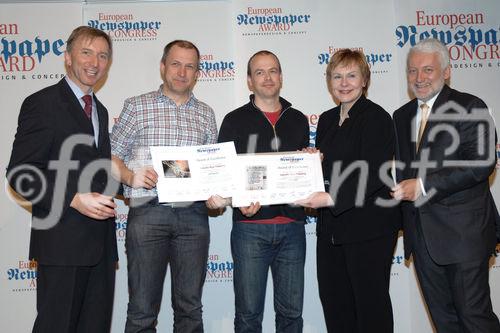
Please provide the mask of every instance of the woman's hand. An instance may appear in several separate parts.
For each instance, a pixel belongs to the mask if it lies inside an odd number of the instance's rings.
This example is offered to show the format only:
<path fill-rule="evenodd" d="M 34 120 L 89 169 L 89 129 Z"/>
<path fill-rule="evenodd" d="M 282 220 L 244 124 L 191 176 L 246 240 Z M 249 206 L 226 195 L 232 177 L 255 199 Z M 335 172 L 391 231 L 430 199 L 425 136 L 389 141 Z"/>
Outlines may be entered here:
<path fill-rule="evenodd" d="M 302 206 L 308 208 L 314 208 L 314 209 L 333 206 L 334 204 L 333 200 L 328 192 L 315 192 L 310 195 L 307 198 L 295 201 L 294 204 Z"/>
<path fill-rule="evenodd" d="M 320 153 L 320 161 L 323 161 L 323 153 L 319 152 L 321 151 L 315 147 L 306 147 L 308 148 L 303 148 L 301 151 L 305 153 L 315 154 L 316 153 Z"/>

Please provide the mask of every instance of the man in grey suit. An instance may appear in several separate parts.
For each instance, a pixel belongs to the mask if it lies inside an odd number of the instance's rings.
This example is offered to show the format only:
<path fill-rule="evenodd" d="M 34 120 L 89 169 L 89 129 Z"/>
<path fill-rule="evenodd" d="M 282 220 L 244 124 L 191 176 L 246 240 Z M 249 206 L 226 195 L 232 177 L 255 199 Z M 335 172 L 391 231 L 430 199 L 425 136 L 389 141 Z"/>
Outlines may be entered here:
<path fill-rule="evenodd" d="M 394 112 L 398 143 L 397 160 L 397 173 L 398 183 L 393 189 L 392 196 L 402 202 L 405 254 L 407 259 L 413 254 L 414 264 L 422 291 L 434 324 L 438 332 L 482 332 L 495 333 L 500 332 L 500 324 L 492 308 L 488 281 L 489 259 L 496 246 L 495 224 L 498 214 L 489 187 L 488 179 L 495 166 L 495 132 L 492 120 L 485 103 L 477 97 L 451 89 L 445 82 L 450 76 L 450 63 L 448 51 L 442 43 L 435 39 L 425 39 L 410 49 L 407 60 L 407 75 L 409 90 L 417 97 Z"/>

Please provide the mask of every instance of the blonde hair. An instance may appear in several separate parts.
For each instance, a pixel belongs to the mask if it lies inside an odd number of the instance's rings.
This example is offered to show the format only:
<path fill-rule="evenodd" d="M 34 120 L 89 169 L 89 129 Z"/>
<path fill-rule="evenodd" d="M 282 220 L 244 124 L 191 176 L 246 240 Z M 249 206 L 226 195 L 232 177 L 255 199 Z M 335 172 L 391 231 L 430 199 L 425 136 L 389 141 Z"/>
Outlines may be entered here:
<path fill-rule="evenodd" d="M 335 52 L 331 58 L 327 66 L 326 73 L 326 81 L 328 89 L 331 93 L 331 81 L 332 71 L 339 66 L 358 65 L 362 76 L 365 81 L 365 85 L 362 91 L 363 95 L 366 95 L 370 82 L 370 78 L 371 74 L 370 69 L 365 56 L 363 52 L 358 50 L 352 50 L 347 48 L 345 49 L 341 49 Z"/>

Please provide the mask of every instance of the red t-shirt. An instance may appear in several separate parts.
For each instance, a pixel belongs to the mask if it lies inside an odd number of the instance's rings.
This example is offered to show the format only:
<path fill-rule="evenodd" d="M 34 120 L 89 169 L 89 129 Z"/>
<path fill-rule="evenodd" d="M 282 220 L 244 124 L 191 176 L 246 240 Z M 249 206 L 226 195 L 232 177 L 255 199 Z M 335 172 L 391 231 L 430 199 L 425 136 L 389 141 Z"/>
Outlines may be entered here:
<path fill-rule="evenodd" d="M 280 116 L 281 112 L 281 109 L 280 111 L 272 112 L 263 112 L 264 114 L 273 126 L 275 126 L 276 123 Z"/>
<path fill-rule="evenodd" d="M 260 224 L 284 224 L 289 223 L 294 221 L 294 220 L 288 217 L 282 216 L 277 216 L 275 217 L 270 219 L 252 220 L 242 220 L 241 222 L 255 223 Z M 272 125 L 275 126 L 275 125 L 279 118 L 281 113 L 281 111 L 277 111 L 275 112 L 263 112 L 264 114 Z"/>
<path fill-rule="evenodd" d="M 270 219 L 252 220 L 243 220 L 239 222 L 243 222 L 250 223 L 263 224 L 286 224 L 294 221 L 295 220 L 288 217 L 282 216 L 277 216 L 275 217 Z"/>

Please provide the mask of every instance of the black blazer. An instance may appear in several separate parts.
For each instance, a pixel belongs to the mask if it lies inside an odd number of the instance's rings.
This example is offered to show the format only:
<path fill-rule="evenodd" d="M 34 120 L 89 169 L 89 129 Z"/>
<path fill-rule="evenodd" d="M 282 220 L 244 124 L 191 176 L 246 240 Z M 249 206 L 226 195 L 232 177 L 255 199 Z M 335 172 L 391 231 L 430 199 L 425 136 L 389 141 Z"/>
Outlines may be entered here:
<path fill-rule="evenodd" d="M 99 121 L 99 146 L 78 144 L 71 151 L 72 164 L 64 161 L 64 167 L 69 170 L 67 179 L 57 182 L 53 162 L 60 159 L 61 149 L 66 140 L 76 134 L 93 135 L 92 124 L 83 112 L 81 105 L 65 80 L 63 79 L 56 84 L 35 93 L 25 99 L 22 105 L 18 121 L 18 127 L 8 168 L 9 184 L 19 193 L 25 193 L 24 198 L 32 202 L 32 217 L 42 218 L 50 216 L 55 226 L 47 230 L 32 229 L 30 243 L 29 259 L 36 259 L 39 263 L 49 265 L 63 265 L 90 266 L 98 263 L 105 251 L 117 261 L 115 224 L 113 218 L 103 221 L 98 221 L 83 215 L 69 206 L 77 191 L 82 172 L 88 164 L 99 159 L 104 159 L 108 172 L 101 169 L 92 179 L 86 179 L 87 187 L 90 183 L 89 191 L 103 193 L 108 180 L 111 153 L 108 129 L 108 116 L 106 108 L 95 97 Z M 39 171 L 46 180 L 46 191 L 38 178 L 29 184 L 20 181 L 22 175 L 30 172 L 25 170 L 11 173 L 23 165 L 27 165 Z M 33 190 L 31 194 L 26 192 L 27 187 Z M 62 205 L 61 214 L 55 214 Z M 53 195 L 59 191 L 63 196 Z M 35 199 L 42 192 L 41 198 Z M 59 171 L 59 176 L 65 173 Z"/>
<path fill-rule="evenodd" d="M 424 150 L 429 150 L 429 160 L 436 163 L 422 179 L 427 192 L 434 188 L 436 192 L 427 203 L 418 208 L 411 202 L 403 202 L 401 206 L 403 211 L 405 256 L 410 258 L 416 239 L 416 217 L 419 217 L 428 251 L 435 262 L 443 265 L 482 259 L 493 252 L 496 243 L 495 224 L 498 214 L 489 188 L 488 177 L 493 172 L 496 159 L 494 158 L 486 165 L 480 167 L 458 166 L 446 166 L 443 161 L 464 160 L 476 161 L 485 159 L 488 154 L 495 154 L 495 144 L 489 147 L 487 139 L 490 132 L 488 126 L 484 126 L 485 130 L 478 134 L 478 121 L 472 120 L 466 116 L 474 109 L 480 110 L 483 117 L 491 117 L 484 102 L 475 96 L 457 91 L 445 85 L 433 105 L 422 139 L 421 147 L 417 153 L 414 136 L 414 120 L 417 110 L 417 100 L 415 99 L 403 106 L 394 113 L 394 118 L 398 141 L 398 160 L 404 163 L 405 167 L 397 172 L 399 181 L 418 177 L 416 169 L 410 165 L 412 161 L 420 160 Z M 427 134 L 438 125 L 447 125 L 453 127 L 459 135 L 460 143 L 455 151 L 445 153 L 445 149 L 451 146 L 453 141 L 452 137 L 447 131 L 440 131 L 431 143 Z M 444 109 L 446 115 L 454 115 L 459 108 L 467 114 L 460 116 L 460 121 L 437 120 L 437 109 Z M 452 102 L 452 108 L 443 106 L 447 102 Z M 480 144 L 484 150 L 482 154 L 478 148 Z M 478 135 L 486 141 L 481 144 Z"/>
<path fill-rule="evenodd" d="M 385 208 L 376 203 L 377 197 L 386 200 L 390 199 L 390 187 L 383 182 L 378 174 L 383 162 L 392 161 L 395 150 L 395 135 L 391 117 L 382 107 L 361 96 L 352 107 L 349 112 L 349 118 L 345 120 L 342 126 L 338 126 L 340 115 L 340 106 L 325 112 L 320 116 L 317 129 L 316 145 L 324 155 L 323 163 L 323 173 L 327 192 L 331 186 L 338 191 L 334 201 L 334 207 L 320 209 L 317 229 L 318 237 L 331 237 L 334 243 L 349 243 L 372 239 L 395 231 L 400 228 L 400 211 L 396 206 Z M 353 172 L 341 183 L 331 178 L 333 165 L 341 163 L 340 169 L 343 173 L 351 164 L 360 162 L 367 166 L 368 176 L 364 194 L 361 198 L 363 202 L 362 206 L 356 207 L 356 196 L 361 193 L 358 189 L 358 183 L 360 179 L 360 171 Z M 386 176 L 390 179 L 387 171 Z"/>

